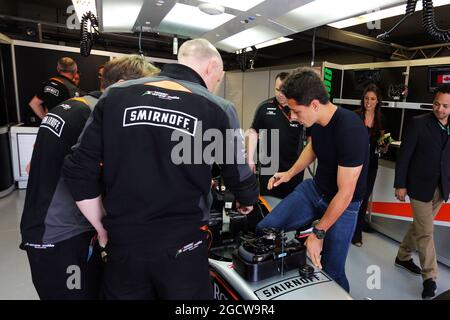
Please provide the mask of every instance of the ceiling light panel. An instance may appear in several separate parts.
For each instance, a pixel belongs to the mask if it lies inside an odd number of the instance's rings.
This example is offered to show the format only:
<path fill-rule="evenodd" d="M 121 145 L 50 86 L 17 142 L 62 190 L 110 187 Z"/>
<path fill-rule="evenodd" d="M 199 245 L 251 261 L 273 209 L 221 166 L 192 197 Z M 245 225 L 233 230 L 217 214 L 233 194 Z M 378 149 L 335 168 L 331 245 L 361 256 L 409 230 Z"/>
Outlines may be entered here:
<path fill-rule="evenodd" d="M 218 15 L 209 15 L 199 10 L 198 7 L 177 3 L 172 9 L 164 18 L 161 22 L 158 28 L 158 31 L 166 33 L 186 36 L 191 37 L 197 37 L 207 32 L 216 28 L 234 18 L 236 16 L 225 13 Z"/>
<path fill-rule="evenodd" d="M 378 0 L 374 1 L 348 0 L 316 0 L 293 10 L 273 20 L 297 32 L 301 32 L 312 28 L 362 14 L 363 13 L 370 12 L 375 9 L 380 9 L 406 3 L 404 0 Z"/>
<path fill-rule="evenodd" d="M 198 1 L 205 2 L 206 2 L 220 5 L 224 7 L 225 7 L 242 11 L 246 11 L 265 1 L 266 0 L 200 0 Z"/>
<path fill-rule="evenodd" d="M 144 0 L 129 0 L 125 1 L 121 0 L 104 0 L 102 4 L 102 19 L 103 31 L 108 32 L 132 32 L 133 27 L 140 12 L 143 4 Z"/>
<path fill-rule="evenodd" d="M 381 20 L 387 18 L 402 15 L 404 15 L 406 11 L 406 5 L 401 5 L 390 8 L 381 10 L 372 11 L 373 12 L 356 17 L 343 20 L 333 23 L 329 24 L 330 26 L 341 29 L 356 25 L 373 21 Z M 434 8 L 445 5 L 450 4 L 450 0 L 436 0 L 432 2 Z M 415 12 L 422 11 L 422 3 L 418 0 Z"/>
<path fill-rule="evenodd" d="M 255 27 L 245 30 L 223 40 L 214 45 L 218 48 L 230 52 L 234 52 L 237 50 L 255 45 L 277 38 L 282 37 L 283 35 L 267 27 L 260 25 Z"/>
<path fill-rule="evenodd" d="M 281 38 L 278 38 L 271 40 L 258 44 L 255 45 L 256 49 L 259 49 L 275 45 L 279 44 L 293 40 L 294 39 L 283 37 L 279 37 Z M 253 51 L 253 48 L 251 47 L 247 47 L 246 49 L 247 53 L 249 51 Z"/>

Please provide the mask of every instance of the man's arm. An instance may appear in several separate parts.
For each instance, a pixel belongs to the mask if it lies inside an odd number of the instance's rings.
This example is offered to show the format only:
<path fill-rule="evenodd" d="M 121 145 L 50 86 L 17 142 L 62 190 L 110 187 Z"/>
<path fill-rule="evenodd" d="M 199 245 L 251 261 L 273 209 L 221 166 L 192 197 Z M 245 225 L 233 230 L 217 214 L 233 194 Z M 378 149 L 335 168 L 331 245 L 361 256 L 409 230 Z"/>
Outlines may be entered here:
<path fill-rule="evenodd" d="M 245 157 L 243 137 L 241 133 L 237 113 L 233 104 L 229 102 L 229 105 L 224 109 L 225 113 L 222 122 L 221 132 L 225 138 L 223 148 L 223 163 L 218 163 L 222 170 L 222 176 L 227 187 L 235 195 L 239 211 L 244 214 L 249 213 L 253 208 L 253 204 L 258 200 L 259 190 L 255 175 L 251 171 Z M 229 135 L 225 132 L 230 129 L 234 130 L 235 135 Z M 232 160 L 231 164 L 228 160 Z M 230 152 L 233 154 L 228 154 Z"/>
<path fill-rule="evenodd" d="M 40 99 L 35 95 L 31 100 L 29 103 L 29 105 L 35 114 L 41 119 L 43 119 L 47 113 L 45 108 L 42 104 L 43 102 L 44 101 Z"/>
<path fill-rule="evenodd" d="M 247 156 L 247 160 L 251 169 L 253 173 L 256 173 L 256 164 L 254 161 L 254 155 L 257 147 L 258 139 L 258 134 L 255 129 L 251 128 L 247 131 L 248 133 Z"/>
<path fill-rule="evenodd" d="M 270 179 L 268 183 L 268 190 L 270 190 L 274 187 L 278 186 L 282 183 L 290 181 L 290 179 L 296 175 L 301 172 L 308 166 L 316 159 L 316 155 L 313 149 L 312 144 L 312 139 L 310 139 L 308 143 L 300 155 L 298 159 L 294 164 L 288 171 L 284 172 L 278 172 L 272 177 Z"/>
<path fill-rule="evenodd" d="M 326 231 L 332 227 L 349 205 L 351 201 L 363 166 L 361 165 L 357 167 L 346 167 L 338 166 L 337 179 L 338 192 L 336 193 L 320 221 L 315 227 L 318 229 Z M 314 265 L 320 268 L 322 268 L 320 261 L 320 256 L 323 245 L 323 240 L 319 240 L 314 234 L 311 234 L 305 243 L 309 255 Z"/>
<path fill-rule="evenodd" d="M 87 121 L 77 145 L 73 146 L 74 152 L 66 157 L 64 163 L 62 170 L 62 174 L 69 189 L 81 212 L 92 224 L 98 233 L 99 241 L 104 246 L 107 241 L 107 236 L 105 231 L 101 222 L 103 215 L 103 209 L 100 196 L 102 189 L 100 181 L 101 173 L 101 168 L 100 163 L 104 157 L 102 153 L 103 147 L 102 131 L 103 105 L 106 99 L 100 100 L 93 112 Z"/>
<path fill-rule="evenodd" d="M 104 247 L 108 241 L 107 233 L 103 226 L 102 221 L 101 221 L 104 215 L 104 212 L 102 204 L 101 197 L 99 196 L 92 199 L 88 199 L 76 202 L 77 206 L 86 218 L 92 225 L 98 233 L 98 239 L 100 246 Z"/>
<path fill-rule="evenodd" d="M 417 120 L 413 118 L 404 136 L 400 147 L 399 154 L 396 164 L 394 185 L 395 191 L 395 197 L 400 201 L 404 201 L 407 193 L 407 178 L 409 169 L 409 165 L 415 151 L 416 146 L 418 141 L 419 133 L 417 122 Z"/>

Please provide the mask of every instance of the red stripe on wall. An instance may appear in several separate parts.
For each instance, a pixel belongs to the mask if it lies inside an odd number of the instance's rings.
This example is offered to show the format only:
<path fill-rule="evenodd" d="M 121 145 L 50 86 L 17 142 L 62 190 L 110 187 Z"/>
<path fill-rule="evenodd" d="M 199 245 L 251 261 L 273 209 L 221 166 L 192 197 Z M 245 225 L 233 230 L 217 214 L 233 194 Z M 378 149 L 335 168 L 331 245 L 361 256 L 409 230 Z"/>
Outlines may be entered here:
<path fill-rule="evenodd" d="M 408 203 L 402 203 L 380 202 L 372 202 L 372 212 L 383 214 L 392 215 L 413 218 L 411 205 Z M 450 222 L 450 204 L 443 204 L 440 210 L 435 219 L 437 221 Z"/>

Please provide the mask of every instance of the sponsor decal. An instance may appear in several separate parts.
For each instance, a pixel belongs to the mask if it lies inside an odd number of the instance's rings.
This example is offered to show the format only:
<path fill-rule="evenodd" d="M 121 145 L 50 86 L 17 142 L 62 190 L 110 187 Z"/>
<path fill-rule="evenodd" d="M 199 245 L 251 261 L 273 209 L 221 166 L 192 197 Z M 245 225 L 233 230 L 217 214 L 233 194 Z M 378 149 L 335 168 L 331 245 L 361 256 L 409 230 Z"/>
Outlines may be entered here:
<path fill-rule="evenodd" d="M 268 115 L 276 115 L 276 113 L 272 111 L 269 111 L 265 114 Z"/>
<path fill-rule="evenodd" d="M 36 249 L 42 249 L 53 248 L 54 246 L 54 244 L 35 244 L 27 243 L 23 245 L 26 247 L 32 247 Z"/>
<path fill-rule="evenodd" d="M 59 95 L 59 90 L 54 88 L 54 87 L 49 86 L 45 86 L 44 89 L 44 93 L 49 93 L 53 95 L 58 97 Z"/>
<path fill-rule="evenodd" d="M 192 251 L 199 247 L 203 242 L 204 241 L 200 240 L 196 242 L 192 242 L 186 245 L 178 250 L 175 256 L 176 258 L 179 255 L 188 251 Z"/>
<path fill-rule="evenodd" d="M 71 106 L 67 104 L 61 104 L 60 106 L 65 110 L 67 110 L 71 109 Z"/>
<path fill-rule="evenodd" d="M 262 288 L 254 292 L 257 297 L 261 300 L 271 300 L 288 293 L 293 291 L 298 290 L 311 286 L 326 282 L 331 282 L 332 280 L 322 272 L 320 271 L 314 273 L 308 277 L 304 277 L 298 276 L 286 279 L 283 280 Z"/>
<path fill-rule="evenodd" d="M 167 93 L 156 91 L 147 91 L 143 93 L 142 96 L 148 95 L 155 96 L 161 99 L 168 100 L 178 100 L 181 98 L 177 96 L 172 96 Z"/>
<path fill-rule="evenodd" d="M 59 137 L 60 137 L 62 131 L 64 126 L 65 122 L 62 118 L 55 114 L 51 113 L 47 113 L 47 114 L 43 119 L 41 123 L 40 127 L 48 129 L 53 133 Z"/>
<path fill-rule="evenodd" d="M 196 130 L 198 119 L 185 113 L 173 110 L 159 108 L 151 106 L 137 106 L 135 107 L 130 107 L 125 109 L 123 119 L 123 126 L 147 125 L 163 127 L 176 130 L 194 136 Z"/>

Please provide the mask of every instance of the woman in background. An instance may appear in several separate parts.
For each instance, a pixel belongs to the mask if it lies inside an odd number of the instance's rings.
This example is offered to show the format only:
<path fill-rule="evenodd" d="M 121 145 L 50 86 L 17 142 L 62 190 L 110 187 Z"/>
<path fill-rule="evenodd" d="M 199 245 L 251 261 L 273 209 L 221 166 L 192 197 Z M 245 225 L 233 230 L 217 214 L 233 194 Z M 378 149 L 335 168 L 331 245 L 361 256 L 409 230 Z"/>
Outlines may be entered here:
<path fill-rule="evenodd" d="M 355 111 L 360 117 L 367 128 L 369 137 L 370 149 L 368 174 L 367 175 L 366 193 L 359 210 L 357 223 L 352 241 L 353 244 L 359 247 L 362 247 L 362 230 L 369 227 L 365 221 L 365 216 L 368 205 L 368 201 L 373 190 L 378 168 L 378 155 L 380 151 L 384 153 L 387 151 L 387 146 L 378 143 L 379 139 L 384 135 L 385 131 L 384 120 L 381 111 L 381 93 L 379 87 L 374 84 L 369 84 L 365 89 L 361 101 L 361 108 Z"/>

